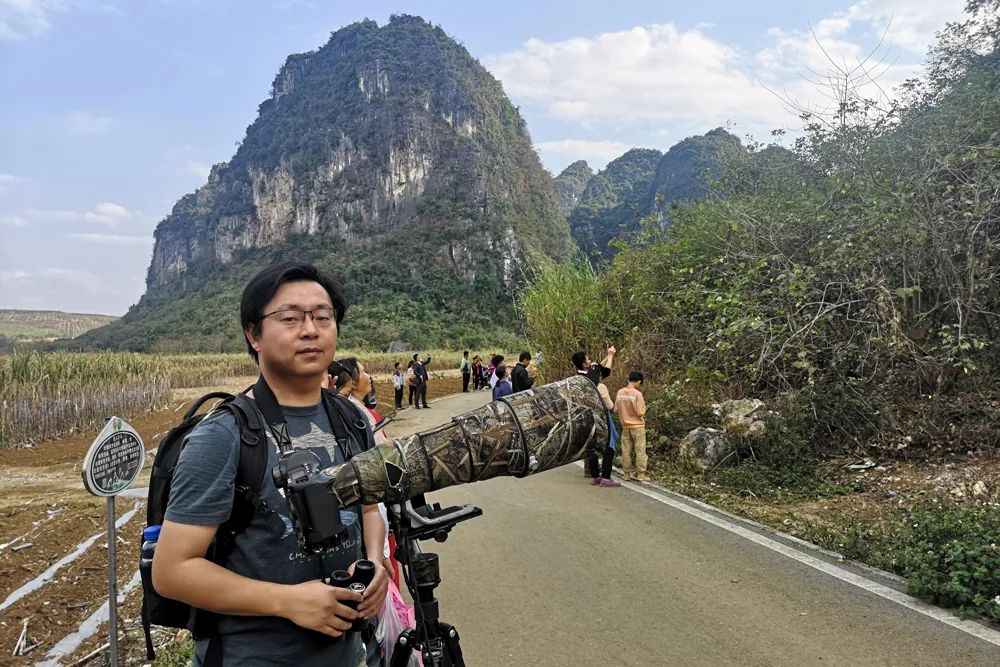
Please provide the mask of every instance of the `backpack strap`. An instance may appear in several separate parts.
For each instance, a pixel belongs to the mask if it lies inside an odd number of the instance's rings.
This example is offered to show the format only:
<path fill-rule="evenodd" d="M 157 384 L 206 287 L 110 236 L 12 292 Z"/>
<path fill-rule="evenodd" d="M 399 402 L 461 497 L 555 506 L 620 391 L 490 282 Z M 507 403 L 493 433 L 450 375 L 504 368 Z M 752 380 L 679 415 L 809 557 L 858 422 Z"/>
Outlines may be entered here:
<path fill-rule="evenodd" d="M 337 439 L 347 439 L 354 443 L 353 454 L 361 453 L 375 447 L 374 437 L 367 418 L 359 412 L 358 408 L 350 400 L 339 394 L 325 390 L 323 390 L 322 395 L 324 407 Z M 345 459 L 351 457 L 345 455 Z"/>
<path fill-rule="evenodd" d="M 233 398 L 233 395 L 229 393 L 220 391 L 215 391 L 204 395 L 193 403 L 186 412 L 182 421 L 189 419 L 199 410 L 202 405 L 210 400 L 217 400 L 215 399 L 226 401 Z"/>
<path fill-rule="evenodd" d="M 229 519 L 221 525 L 216 537 L 216 548 L 213 554 L 213 561 L 220 565 L 225 563 L 234 545 L 236 535 L 244 532 L 258 510 L 263 507 L 260 492 L 268 461 L 268 447 L 262 424 L 252 401 L 244 394 L 238 394 L 224 405 L 235 417 L 240 435 L 240 453 L 235 483 L 233 510 Z"/>
<path fill-rule="evenodd" d="M 260 492 L 268 461 L 268 447 L 262 424 L 252 401 L 241 392 L 216 408 L 230 411 L 234 416 L 240 436 L 240 453 L 235 483 L 233 505 L 230 518 L 219 526 L 206 558 L 217 565 L 225 566 L 235 545 L 235 538 L 245 531 L 256 513 L 264 507 Z M 218 638 L 213 635 L 220 615 L 193 607 L 189 627 L 196 639 L 210 637 L 209 654 L 204 665 L 220 664 L 218 655 L 219 645 Z"/>

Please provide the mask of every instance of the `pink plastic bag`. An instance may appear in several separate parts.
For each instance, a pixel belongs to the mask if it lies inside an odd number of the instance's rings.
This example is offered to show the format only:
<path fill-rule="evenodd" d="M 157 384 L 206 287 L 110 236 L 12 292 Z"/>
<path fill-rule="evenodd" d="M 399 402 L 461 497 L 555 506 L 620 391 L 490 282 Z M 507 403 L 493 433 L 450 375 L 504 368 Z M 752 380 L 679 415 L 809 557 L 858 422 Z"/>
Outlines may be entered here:
<path fill-rule="evenodd" d="M 382 644 L 383 664 L 388 665 L 392 658 L 392 653 L 399 635 L 406 629 L 415 627 L 416 623 L 414 607 L 406 602 L 396 585 L 391 580 L 379 617 L 379 624 L 377 635 L 380 639 Z M 422 667 L 422 661 L 419 653 L 414 652 L 408 663 L 408 667 Z"/>

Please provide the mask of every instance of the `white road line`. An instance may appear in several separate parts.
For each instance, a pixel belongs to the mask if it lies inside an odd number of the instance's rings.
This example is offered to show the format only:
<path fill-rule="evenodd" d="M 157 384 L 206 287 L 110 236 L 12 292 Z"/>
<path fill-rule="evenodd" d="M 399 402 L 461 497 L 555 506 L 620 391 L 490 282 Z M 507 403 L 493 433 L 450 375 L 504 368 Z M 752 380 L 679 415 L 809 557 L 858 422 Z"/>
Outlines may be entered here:
<path fill-rule="evenodd" d="M 838 579 L 893 602 L 994 645 L 1000 646 L 1000 633 L 977 623 L 960 619 L 949 612 L 891 588 L 868 579 L 774 540 L 741 526 L 644 487 L 626 483 L 624 487 L 700 519 Z"/>
<path fill-rule="evenodd" d="M 95 542 L 100 538 L 107 535 L 106 531 L 92 536 L 80 544 L 70 553 L 59 560 L 39 575 L 11 593 L 0 605 L 0 611 L 2 611 L 28 594 L 38 589 L 50 580 L 57 571 L 80 556 Z M 136 503 L 132 509 L 122 515 L 116 522 L 116 528 L 120 529 L 122 525 L 128 522 L 141 506 L 141 503 Z"/>

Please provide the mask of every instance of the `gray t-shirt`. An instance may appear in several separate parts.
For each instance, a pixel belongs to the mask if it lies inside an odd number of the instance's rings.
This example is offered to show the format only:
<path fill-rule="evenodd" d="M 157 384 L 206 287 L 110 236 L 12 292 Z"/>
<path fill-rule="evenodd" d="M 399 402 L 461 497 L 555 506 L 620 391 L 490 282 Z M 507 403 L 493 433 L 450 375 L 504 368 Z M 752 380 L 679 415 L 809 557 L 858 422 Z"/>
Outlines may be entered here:
<path fill-rule="evenodd" d="M 227 568 L 251 579 L 286 584 L 295 584 L 317 579 L 337 569 L 345 569 L 362 556 L 360 508 L 341 509 L 341 521 L 350 531 L 344 543 L 319 555 L 300 550 L 286 501 L 272 480 L 271 471 L 277 462 L 277 445 L 268 433 L 268 462 L 261 485 L 261 498 L 265 507 L 256 513 L 246 531 L 237 537 Z M 172 522 L 197 525 L 218 525 L 226 521 L 231 514 L 240 449 L 239 434 L 234 417 L 227 411 L 208 416 L 190 434 L 177 464 L 165 517 Z M 364 650 L 358 633 L 350 633 L 338 641 L 278 617 L 223 616 L 219 622 L 218 631 L 225 665 L 279 665 L 335 667 L 356 667 L 364 662 Z M 324 467 L 345 461 L 333 434 L 327 415 L 321 403 L 307 408 L 282 407 L 294 448 L 311 448 L 319 457 Z M 209 644 L 206 640 L 198 642 L 195 664 L 199 664 Z"/>

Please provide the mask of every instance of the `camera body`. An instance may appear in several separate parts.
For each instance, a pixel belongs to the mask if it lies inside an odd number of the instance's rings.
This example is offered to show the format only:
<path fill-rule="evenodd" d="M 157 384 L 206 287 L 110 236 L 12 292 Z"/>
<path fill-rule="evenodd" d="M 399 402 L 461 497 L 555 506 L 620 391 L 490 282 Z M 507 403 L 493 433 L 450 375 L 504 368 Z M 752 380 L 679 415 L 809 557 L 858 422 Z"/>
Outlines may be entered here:
<path fill-rule="evenodd" d="M 332 478 L 323 472 L 323 467 L 318 455 L 307 449 L 298 449 L 280 453 L 278 462 L 271 472 L 275 485 L 284 492 L 290 507 L 291 517 L 302 549 L 318 553 L 341 542 L 347 536 L 347 528 L 341 523 L 339 502 L 331 487 Z"/>

